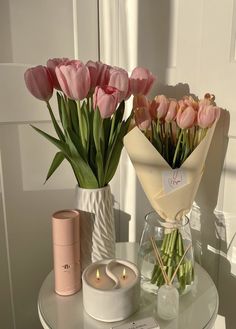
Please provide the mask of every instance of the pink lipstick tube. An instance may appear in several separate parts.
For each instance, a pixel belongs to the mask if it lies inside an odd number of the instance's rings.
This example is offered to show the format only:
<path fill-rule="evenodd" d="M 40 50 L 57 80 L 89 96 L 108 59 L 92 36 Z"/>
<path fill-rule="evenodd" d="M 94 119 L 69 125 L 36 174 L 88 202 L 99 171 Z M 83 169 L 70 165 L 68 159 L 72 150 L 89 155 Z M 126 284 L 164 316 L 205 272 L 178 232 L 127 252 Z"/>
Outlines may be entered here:
<path fill-rule="evenodd" d="M 53 250 L 54 268 L 55 290 L 57 294 L 65 296 L 74 294 L 81 289 L 81 280 L 80 257 L 80 249 L 79 226 L 79 212 L 75 210 L 62 210 L 55 212 L 52 216 L 52 228 Z"/>

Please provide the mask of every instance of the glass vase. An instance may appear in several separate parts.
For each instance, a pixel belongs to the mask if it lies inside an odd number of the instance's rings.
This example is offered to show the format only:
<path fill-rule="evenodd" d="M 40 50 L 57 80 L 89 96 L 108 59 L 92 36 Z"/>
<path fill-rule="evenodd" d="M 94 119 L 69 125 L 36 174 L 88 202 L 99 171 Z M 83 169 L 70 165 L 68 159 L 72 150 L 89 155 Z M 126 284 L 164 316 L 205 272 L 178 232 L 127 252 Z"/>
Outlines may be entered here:
<path fill-rule="evenodd" d="M 151 237 L 154 240 L 163 264 L 168 280 L 171 280 L 174 275 L 176 268 L 180 265 L 173 280 L 173 284 L 178 290 L 180 294 L 184 294 L 190 290 L 194 280 L 194 263 L 192 243 L 189 221 L 188 216 L 183 216 L 180 220 L 170 221 L 163 220 L 156 212 L 151 212 L 145 216 L 145 223 L 140 242 L 138 256 L 138 265 L 141 272 L 141 287 L 148 292 L 157 293 L 159 287 L 165 284 L 165 279 L 152 244 Z"/>

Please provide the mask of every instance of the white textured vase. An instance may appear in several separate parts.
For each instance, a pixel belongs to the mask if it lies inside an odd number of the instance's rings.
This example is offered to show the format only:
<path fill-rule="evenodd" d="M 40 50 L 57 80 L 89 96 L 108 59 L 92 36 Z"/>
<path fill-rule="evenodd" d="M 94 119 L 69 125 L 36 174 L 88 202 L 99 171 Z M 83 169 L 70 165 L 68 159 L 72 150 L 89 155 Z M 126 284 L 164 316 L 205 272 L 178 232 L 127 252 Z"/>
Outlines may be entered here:
<path fill-rule="evenodd" d="M 103 259 L 115 257 L 115 226 L 114 221 L 113 200 L 109 184 L 105 187 L 97 189 L 87 189 L 81 188 L 76 185 L 75 202 L 75 208 L 79 210 L 80 216 L 80 230 L 81 260 L 82 270 L 92 262 L 98 261 Z"/>

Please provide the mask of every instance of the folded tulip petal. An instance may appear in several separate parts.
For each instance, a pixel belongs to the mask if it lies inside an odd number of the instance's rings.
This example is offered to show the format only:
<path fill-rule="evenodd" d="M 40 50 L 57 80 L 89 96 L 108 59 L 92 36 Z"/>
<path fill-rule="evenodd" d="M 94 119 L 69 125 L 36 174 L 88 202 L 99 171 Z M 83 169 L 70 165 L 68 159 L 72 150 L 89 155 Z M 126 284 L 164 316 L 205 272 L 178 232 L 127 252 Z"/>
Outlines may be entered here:
<path fill-rule="evenodd" d="M 141 67 L 136 67 L 132 72 L 130 78 L 130 88 L 131 92 L 133 95 L 142 94 L 147 95 L 152 87 L 155 80 L 155 78 L 149 70 L 145 68 Z"/>

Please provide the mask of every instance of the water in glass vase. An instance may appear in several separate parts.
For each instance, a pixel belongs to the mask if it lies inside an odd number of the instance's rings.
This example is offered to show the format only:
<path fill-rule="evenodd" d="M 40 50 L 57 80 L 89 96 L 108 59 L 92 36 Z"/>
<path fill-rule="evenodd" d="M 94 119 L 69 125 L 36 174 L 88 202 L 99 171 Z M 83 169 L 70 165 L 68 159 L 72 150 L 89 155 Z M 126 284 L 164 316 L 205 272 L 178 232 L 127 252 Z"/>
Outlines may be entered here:
<path fill-rule="evenodd" d="M 140 245 L 139 249 L 138 258 L 138 266 L 140 270 L 141 268 L 141 287 L 146 291 L 156 294 L 158 290 L 158 286 L 153 284 L 151 281 L 155 264 L 156 264 L 156 259 L 151 242 L 147 241 L 144 242 L 144 243 Z"/>

